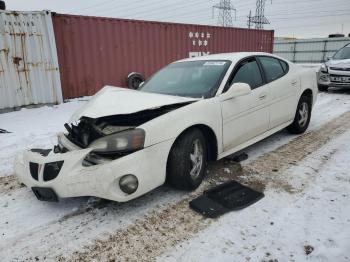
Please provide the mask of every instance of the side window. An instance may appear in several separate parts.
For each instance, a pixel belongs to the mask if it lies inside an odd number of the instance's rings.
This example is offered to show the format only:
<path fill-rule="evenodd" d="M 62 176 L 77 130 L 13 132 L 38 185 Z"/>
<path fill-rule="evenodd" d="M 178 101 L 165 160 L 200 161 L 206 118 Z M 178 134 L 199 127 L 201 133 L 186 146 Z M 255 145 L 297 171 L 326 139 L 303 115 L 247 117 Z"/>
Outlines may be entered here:
<path fill-rule="evenodd" d="M 281 60 L 278 61 L 280 62 L 285 73 L 287 73 L 289 69 L 289 67 L 287 63 Z"/>
<path fill-rule="evenodd" d="M 245 83 L 249 84 L 252 89 L 256 88 L 262 85 L 263 81 L 259 67 L 255 59 L 251 59 L 241 63 L 236 71 L 236 72 L 231 82 L 231 84 L 236 83 Z"/>
<path fill-rule="evenodd" d="M 259 57 L 259 59 L 263 67 L 266 77 L 267 82 L 270 82 L 275 80 L 279 78 L 285 74 L 280 62 L 279 61 L 278 59 L 270 57 Z"/>

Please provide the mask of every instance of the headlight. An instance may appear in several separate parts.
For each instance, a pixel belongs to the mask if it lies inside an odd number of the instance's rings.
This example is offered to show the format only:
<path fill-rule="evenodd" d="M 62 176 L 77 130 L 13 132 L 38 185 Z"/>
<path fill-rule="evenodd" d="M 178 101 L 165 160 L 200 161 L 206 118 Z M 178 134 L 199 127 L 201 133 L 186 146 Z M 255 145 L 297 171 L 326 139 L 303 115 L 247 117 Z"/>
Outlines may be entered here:
<path fill-rule="evenodd" d="M 327 68 L 326 64 L 322 64 L 321 67 L 320 71 L 323 73 L 328 73 L 328 66 Z"/>
<path fill-rule="evenodd" d="M 107 136 L 101 138 L 96 140 L 88 146 L 93 149 L 93 152 L 102 154 L 105 153 L 119 153 L 132 151 L 136 151 L 143 148 L 144 144 L 145 136 L 145 131 L 142 129 L 132 129 L 134 130 L 129 130 L 117 133 Z"/>

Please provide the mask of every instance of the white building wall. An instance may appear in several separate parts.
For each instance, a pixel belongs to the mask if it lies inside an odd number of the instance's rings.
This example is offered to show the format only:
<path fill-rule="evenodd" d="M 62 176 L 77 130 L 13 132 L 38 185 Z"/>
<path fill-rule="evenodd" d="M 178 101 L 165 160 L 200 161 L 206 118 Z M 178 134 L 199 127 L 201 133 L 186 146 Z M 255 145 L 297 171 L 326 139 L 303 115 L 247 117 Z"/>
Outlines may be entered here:
<path fill-rule="evenodd" d="M 350 37 L 343 37 L 339 38 L 321 38 L 309 39 L 287 40 L 275 40 L 274 45 L 274 49 L 273 53 L 291 61 L 297 63 L 321 63 L 327 60 L 327 57 L 331 56 L 338 50 L 346 45 L 350 43 Z"/>

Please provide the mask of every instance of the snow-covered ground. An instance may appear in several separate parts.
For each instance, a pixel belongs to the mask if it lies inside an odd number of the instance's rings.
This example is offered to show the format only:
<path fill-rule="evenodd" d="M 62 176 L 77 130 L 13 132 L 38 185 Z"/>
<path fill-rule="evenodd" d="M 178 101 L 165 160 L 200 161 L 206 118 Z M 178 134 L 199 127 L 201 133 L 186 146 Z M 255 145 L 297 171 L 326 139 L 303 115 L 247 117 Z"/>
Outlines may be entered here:
<path fill-rule="evenodd" d="M 12 133 L 4 134 L 0 134 L 0 176 L 9 175 L 13 173 L 13 160 L 15 155 L 27 148 L 51 148 L 55 141 L 55 134 L 64 130 L 63 126 L 68 120 L 74 111 L 84 104 L 87 98 L 85 99 L 75 99 L 70 102 L 52 106 L 46 106 L 38 108 L 28 109 L 22 109 L 18 111 L 2 114 L 0 114 L 0 128 Z"/>
<path fill-rule="evenodd" d="M 157 254 L 159 260 L 174 261 L 222 261 L 258 261 L 278 259 L 278 261 L 302 261 L 308 259 L 312 261 L 348 261 L 350 256 L 349 246 L 350 192 L 350 179 L 348 175 L 350 148 L 350 133 L 347 132 L 337 137 L 300 162 L 293 168 L 282 173 L 295 187 L 301 189 L 296 193 L 282 192 L 270 185 L 265 188 L 265 198 L 253 206 L 242 211 L 228 214 L 204 227 L 186 240 L 178 242 L 173 252 L 167 249 Z M 73 256 L 73 252 L 87 250 L 95 245 L 95 239 L 105 239 L 119 231 L 127 235 L 124 229 L 143 221 L 147 215 L 157 210 L 163 210 L 187 197 L 185 193 L 162 187 L 141 198 L 129 203 L 120 204 L 92 198 L 67 199 L 58 203 L 47 203 L 37 201 L 31 191 L 26 188 L 8 186 L 7 178 L 13 178 L 13 162 L 15 155 L 25 148 L 42 147 L 50 149 L 55 142 L 55 134 L 63 129 L 63 125 L 77 108 L 84 104 L 86 99 L 77 99 L 67 103 L 52 107 L 29 109 L 4 114 L 0 114 L 0 127 L 13 133 L 0 134 L 0 214 L 0 261 L 47 260 L 78 258 Z M 332 121 L 350 110 L 350 95 L 348 91 L 334 90 L 328 93 L 321 93 L 316 104 L 308 133 L 319 130 L 326 123 Z M 250 158 L 242 164 L 244 168 L 264 154 L 268 154 L 298 138 L 282 131 L 247 149 Z M 130 238 L 130 242 L 135 248 L 145 244 Z M 306 257 L 304 248 L 315 249 Z M 113 249 L 105 251 L 110 258 L 114 255 Z M 118 246 L 118 243 L 109 243 L 104 246 Z M 124 251 L 133 254 L 134 248 Z M 223 161 L 222 168 L 230 168 Z M 145 256 L 142 260 L 147 260 L 151 256 Z"/>
<path fill-rule="evenodd" d="M 303 184 L 303 192 L 293 194 L 277 191 L 272 187 L 265 190 L 266 197 L 251 207 L 239 212 L 232 212 L 220 218 L 211 226 L 193 238 L 175 247 L 173 251 L 161 257 L 159 261 L 313 261 L 350 261 L 350 176 L 348 172 L 350 168 L 350 130 L 310 156 L 293 168 L 283 174 L 297 189 Z M 311 254 L 306 254 L 308 249 Z"/>

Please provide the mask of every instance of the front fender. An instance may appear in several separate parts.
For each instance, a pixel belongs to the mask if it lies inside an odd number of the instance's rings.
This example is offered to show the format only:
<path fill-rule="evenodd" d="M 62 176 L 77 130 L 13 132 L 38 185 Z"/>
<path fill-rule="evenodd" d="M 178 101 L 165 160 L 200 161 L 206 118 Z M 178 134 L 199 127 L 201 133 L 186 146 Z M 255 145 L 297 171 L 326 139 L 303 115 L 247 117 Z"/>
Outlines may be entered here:
<path fill-rule="evenodd" d="M 145 130 L 146 134 L 145 145 L 146 147 L 172 139 L 176 138 L 185 130 L 194 125 L 205 125 L 212 129 L 217 139 L 218 145 L 218 153 L 222 152 L 222 118 L 220 100 L 216 97 L 208 99 L 203 99 L 167 113 L 144 124 L 139 127 Z"/>

